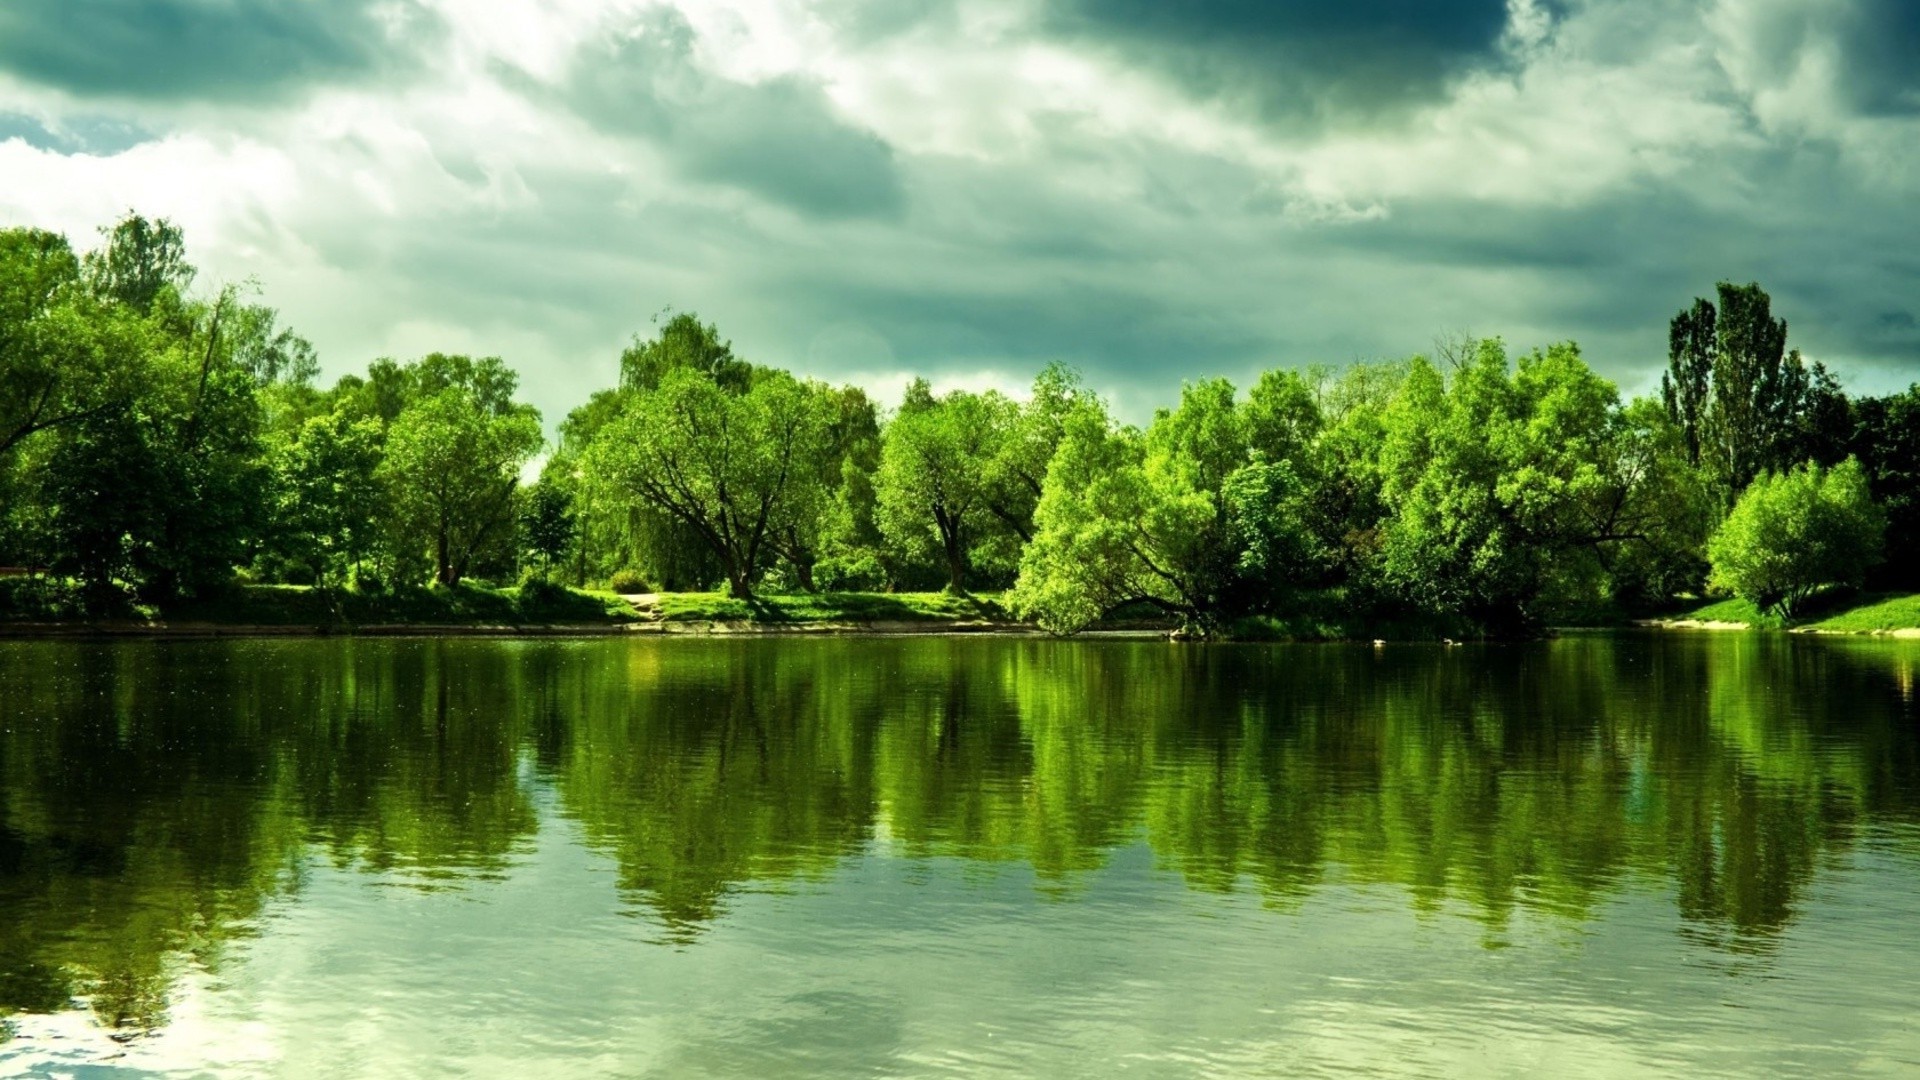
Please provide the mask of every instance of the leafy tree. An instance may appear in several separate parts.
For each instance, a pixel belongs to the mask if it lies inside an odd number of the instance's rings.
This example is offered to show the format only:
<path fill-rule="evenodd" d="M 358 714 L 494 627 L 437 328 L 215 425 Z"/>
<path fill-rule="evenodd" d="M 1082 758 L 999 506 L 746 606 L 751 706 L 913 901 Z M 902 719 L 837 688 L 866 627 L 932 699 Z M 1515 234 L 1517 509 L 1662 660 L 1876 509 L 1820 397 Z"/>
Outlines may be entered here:
<path fill-rule="evenodd" d="M 1005 431 L 987 468 L 986 509 L 1022 544 L 1032 539 L 1033 517 L 1050 463 L 1064 435 L 1067 419 L 1073 412 L 1098 406 L 1076 371 L 1058 362 L 1047 365 L 1037 376 L 1029 399 L 1023 403 L 1006 403 L 1003 417 Z"/>
<path fill-rule="evenodd" d="M 485 544 L 509 527 L 521 468 L 542 443 L 538 414 L 528 405 L 503 404 L 470 386 L 451 385 L 409 405 L 396 417 L 387 435 L 385 458 L 379 470 L 394 503 L 401 544 L 431 550 L 436 582 L 449 587 L 458 585 Z"/>
<path fill-rule="evenodd" d="M 983 532 L 993 485 L 989 465 L 1000 452 L 1016 411 L 1012 403 L 996 392 L 978 393 L 956 390 L 936 399 L 923 379 L 910 386 L 904 405 L 885 430 L 880 466 L 875 478 L 880 529 L 891 543 L 911 553 L 933 546 L 947 571 L 947 589 L 964 593 L 972 554 Z"/>
<path fill-rule="evenodd" d="M 1019 576 L 1009 599 L 1012 610 L 1056 633 L 1074 633 L 1128 601 L 1154 599 L 1164 604 L 1169 584 L 1156 574 L 1140 547 L 1140 524 L 1147 499 L 1142 438 L 1135 432 L 1115 428 L 1104 412 L 1088 411 L 1069 416 L 1065 434 L 1050 468 L 1036 512 L 1036 536 L 1023 552 Z"/>
<path fill-rule="evenodd" d="M 378 475 L 384 451 L 384 433 L 378 421 L 369 417 L 355 418 L 343 409 L 306 420 L 293 439 L 281 440 L 271 454 L 275 493 L 274 522 L 278 554 L 308 566 L 316 582 L 324 583 L 341 578 L 370 554 L 379 534 L 378 521 L 388 513 Z"/>
<path fill-rule="evenodd" d="M 1618 446 L 1617 393 L 1611 384 L 1595 375 L 1570 344 L 1530 353 L 1512 369 L 1500 341 L 1482 341 L 1475 359 L 1446 380 L 1431 364 L 1417 360 L 1386 418 L 1383 494 L 1390 510 L 1381 557 L 1384 579 L 1401 596 L 1426 611 L 1465 613 L 1495 628 L 1512 629 L 1538 620 L 1542 599 L 1569 590 L 1590 595 L 1598 590 L 1602 569 L 1622 545 L 1645 541 L 1639 509 L 1651 495 L 1648 469 L 1623 459 Z"/>
<path fill-rule="evenodd" d="M 1792 618 L 1816 591 L 1829 586 L 1858 586 L 1868 568 L 1881 559 L 1886 517 L 1871 497 L 1865 473 L 1857 459 L 1850 458 L 1830 471 L 1810 462 L 1783 473 L 1765 473 L 1749 486 L 1710 541 L 1708 555 L 1712 565 L 1712 584 L 1749 600 L 1758 608 Z"/>
<path fill-rule="evenodd" d="M 635 392 L 622 415 L 607 426 L 595 444 L 596 470 L 648 505 L 672 517 L 696 534 L 721 562 L 733 597 L 751 598 L 753 582 L 771 550 L 770 537 L 790 505 L 811 505 L 819 476 L 807 466 L 824 453 L 829 421 L 818 390 L 782 372 L 763 372 L 744 393 L 732 393 L 698 370 L 683 367 L 668 373 L 654 389 Z"/>
<path fill-rule="evenodd" d="M 1672 420 L 1681 427 L 1691 462 L 1706 466 L 1716 478 L 1727 499 L 1735 498 L 1760 471 L 1788 464 L 1797 449 L 1794 438 L 1803 426 L 1802 414 L 1807 407 L 1810 375 L 1797 350 L 1787 351 L 1787 322 L 1772 316 L 1770 297 L 1758 284 L 1737 285 L 1724 281 L 1718 284 L 1718 305 L 1701 298 L 1671 322 L 1669 372 L 1663 378 L 1663 397 Z"/>
<path fill-rule="evenodd" d="M 1057 632 L 1073 632 L 1129 601 L 1151 603 L 1207 631 L 1239 601 L 1240 571 L 1249 567 L 1264 575 L 1277 573 L 1294 531 L 1274 528 L 1263 501 L 1291 483 L 1291 470 L 1242 472 L 1247 460 L 1244 418 L 1235 407 L 1233 387 L 1223 379 L 1184 385 L 1179 409 L 1160 411 L 1145 435 L 1114 429 L 1103 413 L 1084 409 L 1072 415 L 1036 514 L 1039 531 L 1024 553 L 1012 601 L 1015 609 Z M 1244 544 L 1257 539 L 1248 561 Z"/>
<path fill-rule="evenodd" d="M 165 301 L 182 297 L 195 276 L 195 269 L 186 260 L 183 230 L 166 219 L 151 220 L 133 212 L 109 230 L 102 230 L 108 241 L 103 248 L 88 255 L 84 263 L 88 282 L 95 293 L 125 305 L 146 316 Z"/>
<path fill-rule="evenodd" d="M 576 534 L 576 522 L 570 493 L 562 486 L 549 482 L 544 478 L 528 491 L 520 511 L 520 525 L 524 549 L 545 570 L 549 570 L 566 558 Z"/>
<path fill-rule="evenodd" d="M 642 341 L 637 338 L 620 358 L 621 387 L 629 391 L 657 389 L 668 375 L 676 371 L 691 370 L 707 377 L 717 385 L 732 392 L 744 392 L 751 378 L 752 365 L 734 357 L 730 343 L 719 337 L 716 327 L 710 323 L 702 324 L 696 314 L 681 311 L 670 316 L 652 340 Z"/>
<path fill-rule="evenodd" d="M 97 301 L 79 287 L 80 265 L 64 237 L 37 229 L 0 229 L 0 471 L 5 469 L 9 455 L 32 435 L 124 407 L 145 380 L 148 338 L 139 317 Z"/>
<path fill-rule="evenodd" d="M 1853 404 L 1854 429 L 1850 447 L 1867 472 L 1872 494 L 1888 515 L 1887 550 L 1891 557 L 1876 570 L 1877 584 L 1891 588 L 1920 588 L 1920 509 L 1920 383 L 1901 393 L 1857 399 Z"/>

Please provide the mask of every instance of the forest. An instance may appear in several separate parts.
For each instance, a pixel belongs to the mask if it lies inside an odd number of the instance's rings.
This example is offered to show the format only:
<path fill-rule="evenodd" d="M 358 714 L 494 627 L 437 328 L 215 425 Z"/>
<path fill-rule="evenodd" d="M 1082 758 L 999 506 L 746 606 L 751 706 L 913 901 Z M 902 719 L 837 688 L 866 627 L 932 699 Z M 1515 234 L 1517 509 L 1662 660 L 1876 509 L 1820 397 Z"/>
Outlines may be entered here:
<path fill-rule="evenodd" d="M 1243 390 L 1222 378 L 1191 380 L 1143 426 L 1125 423 L 1066 365 L 1044 367 L 1026 399 L 912 383 L 897 406 L 737 356 L 718 328 L 690 312 L 663 314 L 618 357 L 617 378 L 559 421 L 554 441 L 501 358 L 442 354 L 380 360 L 324 386 L 314 349 L 247 285 L 201 288 L 179 227 L 134 214 L 110 227 L 91 251 L 40 228 L 0 229 L 0 568 L 0 614 L 99 616 L 202 600 L 254 583 L 363 595 L 516 583 L 521 590 L 724 591 L 736 599 L 798 592 L 999 591 L 1012 614 L 1058 633 L 1078 632 L 1122 611 L 1151 611 L 1196 633 L 1331 613 L 1354 625 L 1416 624 L 1491 636 L 1660 608 L 1678 597 L 1737 596 L 1788 618 L 1834 592 L 1920 590 L 1920 385 L 1887 396 L 1852 395 L 1822 363 L 1804 361 L 1760 285 L 1724 283 L 1671 318 L 1667 369 L 1658 394 L 1628 399 L 1567 341 L 1521 352 L 1496 339 L 1443 339 L 1429 355 L 1328 367 L 1274 367 Z"/>

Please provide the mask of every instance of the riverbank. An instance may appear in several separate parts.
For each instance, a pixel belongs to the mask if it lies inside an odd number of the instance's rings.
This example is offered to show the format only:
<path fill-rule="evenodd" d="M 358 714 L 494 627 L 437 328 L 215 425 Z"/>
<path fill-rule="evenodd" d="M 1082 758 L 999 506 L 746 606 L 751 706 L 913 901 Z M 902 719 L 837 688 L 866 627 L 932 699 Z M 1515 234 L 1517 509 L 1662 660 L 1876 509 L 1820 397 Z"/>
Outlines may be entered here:
<path fill-rule="evenodd" d="M 1866 594 L 1819 605 L 1803 619 L 1788 621 L 1775 614 L 1760 611 L 1748 601 L 1736 598 L 1717 601 L 1673 616 L 1638 620 L 1638 625 L 1667 629 L 1726 631 L 1776 631 L 1821 635 L 1857 635 L 1920 638 L 1920 594 Z"/>
<path fill-rule="evenodd" d="M 994 593 L 960 597 L 944 593 L 835 593 L 765 596 L 743 601 L 717 593 L 620 594 L 549 586 L 522 588 L 464 584 L 456 588 L 423 588 L 374 593 L 293 586 L 244 586 L 217 600 L 180 605 L 166 610 L 133 608 L 111 618 L 86 617 L 57 609 L 21 612 L 0 620 L 0 637 L 281 636 L 352 635 L 375 636 L 528 636 L 637 634 L 1040 633 L 1037 627 L 1012 618 Z"/>

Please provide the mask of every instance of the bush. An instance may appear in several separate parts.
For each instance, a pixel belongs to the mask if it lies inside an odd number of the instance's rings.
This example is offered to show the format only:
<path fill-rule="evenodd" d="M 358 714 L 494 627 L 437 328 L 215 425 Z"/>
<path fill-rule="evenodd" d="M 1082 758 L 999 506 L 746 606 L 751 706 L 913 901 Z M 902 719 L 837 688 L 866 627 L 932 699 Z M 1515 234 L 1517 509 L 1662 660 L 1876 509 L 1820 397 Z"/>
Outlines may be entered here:
<path fill-rule="evenodd" d="M 876 556 L 869 552 L 863 551 L 849 556 L 824 558 L 814 566 L 815 586 L 825 591 L 872 592 L 883 591 L 887 584 L 886 571 Z"/>
<path fill-rule="evenodd" d="M 1709 543 L 1710 584 L 1749 601 L 1757 608 L 1791 618 L 1822 587 L 1859 585 L 1868 569 L 1881 560 L 1886 517 L 1870 496 L 1864 472 L 1856 459 L 1851 458 L 1828 471 L 1811 462 L 1783 474 L 1764 474 L 1747 488 Z"/>
<path fill-rule="evenodd" d="M 541 573 L 531 571 L 522 577 L 517 591 L 516 606 L 523 615 L 535 615 L 545 612 L 551 612 L 565 607 L 572 598 L 572 592 L 562 584 Z"/>
<path fill-rule="evenodd" d="M 64 580 L 39 576 L 0 577 L 0 617 L 23 618 L 51 618 L 72 616 L 81 612 L 80 597 L 72 584 Z"/>
<path fill-rule="evenodd" d="M 627 595 L 647 593 L 652 591 L 645 577 L 635 570 L 628 569 L 615 572 L 607 579 L 607 587 L 609 591 L 619 594 Z"/>

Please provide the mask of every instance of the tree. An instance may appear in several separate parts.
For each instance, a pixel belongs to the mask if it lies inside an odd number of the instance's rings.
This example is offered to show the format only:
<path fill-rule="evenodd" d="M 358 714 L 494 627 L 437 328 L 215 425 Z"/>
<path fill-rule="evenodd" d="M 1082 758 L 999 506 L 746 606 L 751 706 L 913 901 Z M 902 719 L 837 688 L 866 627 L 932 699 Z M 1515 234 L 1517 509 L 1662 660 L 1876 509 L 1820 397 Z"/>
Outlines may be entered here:
<path fill-rule="evenodd" d="M 563 487 L 544 478 L 527 492 L 520 511 L 520 526 L 524 549 L 545 572 L 564 560 L 576 536 L 576 521 L 570 493 Z"/>
<path fill-rule="evenodd" d="M 1292 531 L 1268 528 L 1263 499 L 1276 496 L 1289 482 L 1292 473 L 1240 472 L 1248 464 L 1244 419 L 1235 407 L 1233 386 L 1222 379 L 1184 385 L 1179 409 L 1159 411 L 1146 434 L 1114 429 L 1104 413 L 1085 409 L 1072 415 L 1036 512 L 1037 534 L 1023 554 L 1012 601 L 1015 610 L 1060 633 L 1074 632 L 1126 602 L 1148 602 L 1207 632 L 1241 601 L 1242 544 L 1258 539 L 1246 567 L 1264 576 L 1278 571 Z"/>
<path fill-rule="evenodd" d="M 988 466 L 1000 452 L 1015 412 L 1011 402 L 996 392 L 978 393 L 956 390 L 936 399 L 924 381 L 916 380 L 896 417 L 885 428 L 880 466 L 875 478 L 881 529 L 891 544 L 911 552 L 934 544 L 947 571 L 949 591 L 965 592 L 971 554 L 983 531 L 979 520 L 987 515 L 993 480 Z"/>
<path fill-rule="evenodd" d="M 541 446 L 539 414 L 529 406 L 491 402 L 473 388 L 454 385 L 407 405 L 397 416 L 387 434 L 385 458 L 379 470 L 394 503 L 402 543 L 431 549 L 436 581 L 449 588 L 458 584 L 485 543 L 509 525 L 521 468 Z"/>
<path fill-rule="evenodd" d="M 11 453 L 33 435 L 119 408 L 145 383 L 146 332 L 137 316 L 100 302 L 80 288 L 80 264 L 63 236 L 35 229 L 0 229 L 0 470 Z"/>
<path fill-rule="evenodd" d="M 1850 447 L 1865 468 L 1873 496 L 1888 514 L 1887 551 L 1891 557 L 1875 572 L 1878 587 L 1920 589 L 1920 535 L 1920 383 L 1898 394 L 1857 399 L 1853 404 L 1854 429 Z"/>
<path fill-rule="evenodd" d="M 800 462 L 796 478 L 769 534 L 769 544 L 790 566 L 800 587 L 809 593 L 816 590 L 814 571 L 824 552 L 836 539 L 851 541 L 856 522 L 849 515 L 861 492 L 846 494 L 847 485 L 863 485 L 870 495 L 869 477 L 878 457 L 879 431 L 877 410 L 864 391 L 856 387 L 833 388 L 807 383 L 808 391 L 819 396 L 818 406 L 826 420 L 825 438 L 815 442 L 811 456 Z"/>
<path fill-rule="evenodd" d="M 808 488 L 818 480 L 808 465 L 824 452 L 829 423 L 819 390 L 777 370 L 760 372 L 745 393 L 731 393 L 698 369 L 680 368 L 666 374 L 655 389 L 635 391 L 624 413 L 595 440 L 596 469 L 645 503 L 671 516 L 694 532 L 721 562 L 732 596 L 746 600 L 771 548 L 770 537 L 790 505 L 810 505 L 817 495 Z"/>
<path fill-rule="evenodd" d="M 1711 583 L 1752 602 L 1756 608 L 1792 618 L 1821 587 L 1859 585 L 1868 568 L 1881 560 L 1886 517 L 1871 497 L 1866 476 L 1857 459 L 1850 458 L 1830 471 L 1810 462 L 1783 473 L 1764 473 L 1749 486 L 1709 543 L 1708 556 L 1712 566 Z"/>
<path fill-rule="evenodd" d="M 1147 499 L 1142 441 L 1137 432 L 1115 429 L 1104 412 L 1087 411 L 1069 416 L 1063 438 L 1049 471 L 1035 515 L 1036 534 L 1022 553 L 1019 576 L 1009 599 L 1012 611 L 1060 634 L 1077 632 L 1120 605 L 1136 599 L 1165 598 L 1166 585 L 1139 550 L 1139 527 Z"/>
<path fill-rule="evenodd" d="M 1645 540 L 1640 515 L 1650 492 L 1647 469 L 1620 456 L 1616 389 L 1588 367 L 1569 343 L 1524 355 L 1515 370 L 1497 338 L 1481 342 L 1476 359 L 1445 378 L 1429 362 L 1416 361 L 1386 417 L 1382 490 L 1388 508 L 1380 569 L 1386 582 L 1401 598 L 1428 612 L 1466 614 L 1495 629 L 1516 629 L 1539 621 L 1543 599 L 1593 598 L 1620 547 Z"/>
<path fill-rule="evenodd" d="M 1670 327 L 1670 364 L 1661 386 L 1670 418 L 1682 429 L 1691 463 L 1703 465 L 1712 472 L 1730 503 L 1760 471 L 1789 464 L 1808 401 L 1809 373 L 1798 351 L 1787 351 L 1787 322 L 1772 316 L 1769 295 L 1755 282 L 1743 286 L 1721 281 L 1718 286 L 1718 307 L 1703 298 L 1674 317 Z"/>
<path fill-rule="evenodd" d="M 323 584 L 344 576 L 370 554 L 378 532 L 378 521 L 389 513 L 378 477 L 384 449 L 384 433 L 376 418 L 355 418 L 346 410 L 338 409 L 305 421 L 293 438 L 280 441 L 270 454 L 274 481 L 273 530 L 279 555 L 310 567 L 315 581 Z"/>
<path fill-rule="evenodd" d="M 143 315 L 151 314 L 161 302 L 182 297 L 197 271 L 186 260 L 183 230 L 166 219 L 150 220 L 136 213 L 131 213 L 112 228 L 102 230 L 108 241 L 103 248 L 86 256 L 85 265 L 87 278 L 94 293 L 128 306 Z"/>
<path fill-rule="evenodd" d="M 1076 411 L 1098 406 L 1075 370 L 1058 362 L 1047 365 L 1036 378 L 1027 402 L 1006 404 L 1003 416 L 1005 431 L 987 468 L 986 508 L 1022 544 L 1032 539 L 1034 523 L 1033 517 L 1050 463 L 1063 437 L 1068 417 Z"/>
<path fill-rule="evenodd" d="M 690 312 L 674 313 L 661 325 L 654 339 L 646 341 L 637 339 L 620 357 L 621 388 L 628 390 L 651 390 L 656 388 L 674 371 L 691 370 L 707 377 L 717 385 L 732 392 L 744 392 L 751 378 L 752 365 L 735 357 L 729 342 L 719 337 L 716 327 L 710 323 L 701 323 L 697 315 Z"/>

